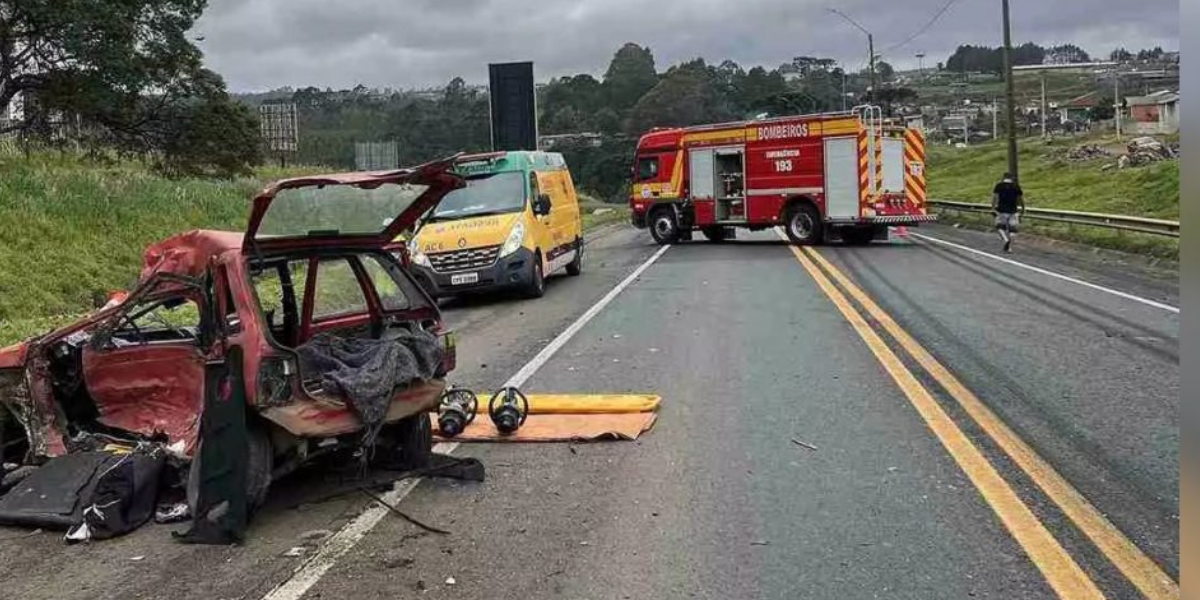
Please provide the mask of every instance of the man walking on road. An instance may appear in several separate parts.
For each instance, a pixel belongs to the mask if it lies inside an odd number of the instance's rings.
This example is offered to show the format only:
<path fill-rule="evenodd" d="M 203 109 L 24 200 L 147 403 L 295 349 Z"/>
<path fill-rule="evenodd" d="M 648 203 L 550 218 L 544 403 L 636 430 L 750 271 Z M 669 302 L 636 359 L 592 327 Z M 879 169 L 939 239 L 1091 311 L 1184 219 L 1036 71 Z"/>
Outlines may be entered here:
<path fill-rule="evenodd" d="M 1023 214 L 1025 210 L 1023 192 L 1010 173 L 1005 173 L 1004 177 L 995 187 L 993 193 L 992 208 L 996 218 L 996 228 L 1004 244 L 1004 253 L 1011 253 L 1011 248 L 1013 237 L 1019 228 L 1019 213 Z"/>

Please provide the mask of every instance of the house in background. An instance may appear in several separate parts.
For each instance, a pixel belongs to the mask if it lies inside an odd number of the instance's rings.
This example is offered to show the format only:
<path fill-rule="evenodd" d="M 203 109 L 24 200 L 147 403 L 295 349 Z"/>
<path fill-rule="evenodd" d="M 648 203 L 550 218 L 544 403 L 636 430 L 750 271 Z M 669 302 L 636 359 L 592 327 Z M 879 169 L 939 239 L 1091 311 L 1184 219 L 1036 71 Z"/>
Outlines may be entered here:
<path fill-rule="evenodd" d="M 1179 114 L 1179 93 L 1165 90 L 1145 96 L 1126 97 L 1125 102 L 1129 109 L 1130 121 L 1128 128 L 1130 133 L 1145 135 L 1162 135 L 1178 133 L 1180 129 Z"/>
<path fill-rule="evenodd" d="M 1100 93 L 1094 91 L 1055 106 L 1061 123 L 1065 123 L 1069 121 L 1081 124 L 1086 124 L 1091 121 L 1092 109 L 1096 108 L 1102 100 Z M 1111 106 L 1112 101 L 1110 97 L 1109 104 Z"/>

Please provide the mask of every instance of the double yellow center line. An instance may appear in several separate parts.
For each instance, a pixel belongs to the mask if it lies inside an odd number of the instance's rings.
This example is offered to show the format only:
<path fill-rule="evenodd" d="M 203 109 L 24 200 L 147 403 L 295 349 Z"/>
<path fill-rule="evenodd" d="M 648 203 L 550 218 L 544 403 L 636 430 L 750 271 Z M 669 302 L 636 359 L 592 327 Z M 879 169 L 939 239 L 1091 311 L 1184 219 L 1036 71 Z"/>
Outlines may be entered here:
<path fill-rule="evenodd" d="M 971 481 L 1060 598 L 1067 600 L 1105 598 L 1102 592 L 1013 489 L 982 452 L 957 425 L 843 293 L 843 289 L 945 390 L 996 444 L 1096 546 L 1148 600 L 1174 600 L 1180 597 L 1179 585 L 1138 548 L 978 398 L 844 274 L 813 248 L 791 248 L 797 259 L 860 336 L 942 444 Z"/>

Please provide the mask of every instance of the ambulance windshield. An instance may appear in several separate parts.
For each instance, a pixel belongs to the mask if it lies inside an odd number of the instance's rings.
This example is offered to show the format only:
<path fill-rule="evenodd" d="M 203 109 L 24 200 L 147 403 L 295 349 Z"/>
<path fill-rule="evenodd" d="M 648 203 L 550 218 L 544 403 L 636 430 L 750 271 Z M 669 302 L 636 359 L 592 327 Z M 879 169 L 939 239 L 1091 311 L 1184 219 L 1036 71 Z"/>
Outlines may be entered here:
<path fill-rule="evenodd" d="M 434 210 L 428 222 L 447 221 L 480 216 L 518 212 L 524 209 L 526 200 L 526 180 L 523 172 L 515 171 L 468 177 L 466 187 L 451 192 L 445 196 Z"/>

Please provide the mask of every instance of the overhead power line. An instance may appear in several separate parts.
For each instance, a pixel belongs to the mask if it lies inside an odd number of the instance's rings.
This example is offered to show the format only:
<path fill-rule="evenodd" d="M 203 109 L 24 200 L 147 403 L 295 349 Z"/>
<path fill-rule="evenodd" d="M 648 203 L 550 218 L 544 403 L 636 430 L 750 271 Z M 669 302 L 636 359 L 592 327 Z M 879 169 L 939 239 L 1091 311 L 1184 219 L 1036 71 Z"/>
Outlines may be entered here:
<path fill-rule="evenodd" d="M 890 52 L 906 45 L 910 43 L 928 31 L 948 10 L 958 0 L 948 0 L 933 16 L 923 27 L 903 41 L 886 49 L 885 52 Z"/>

